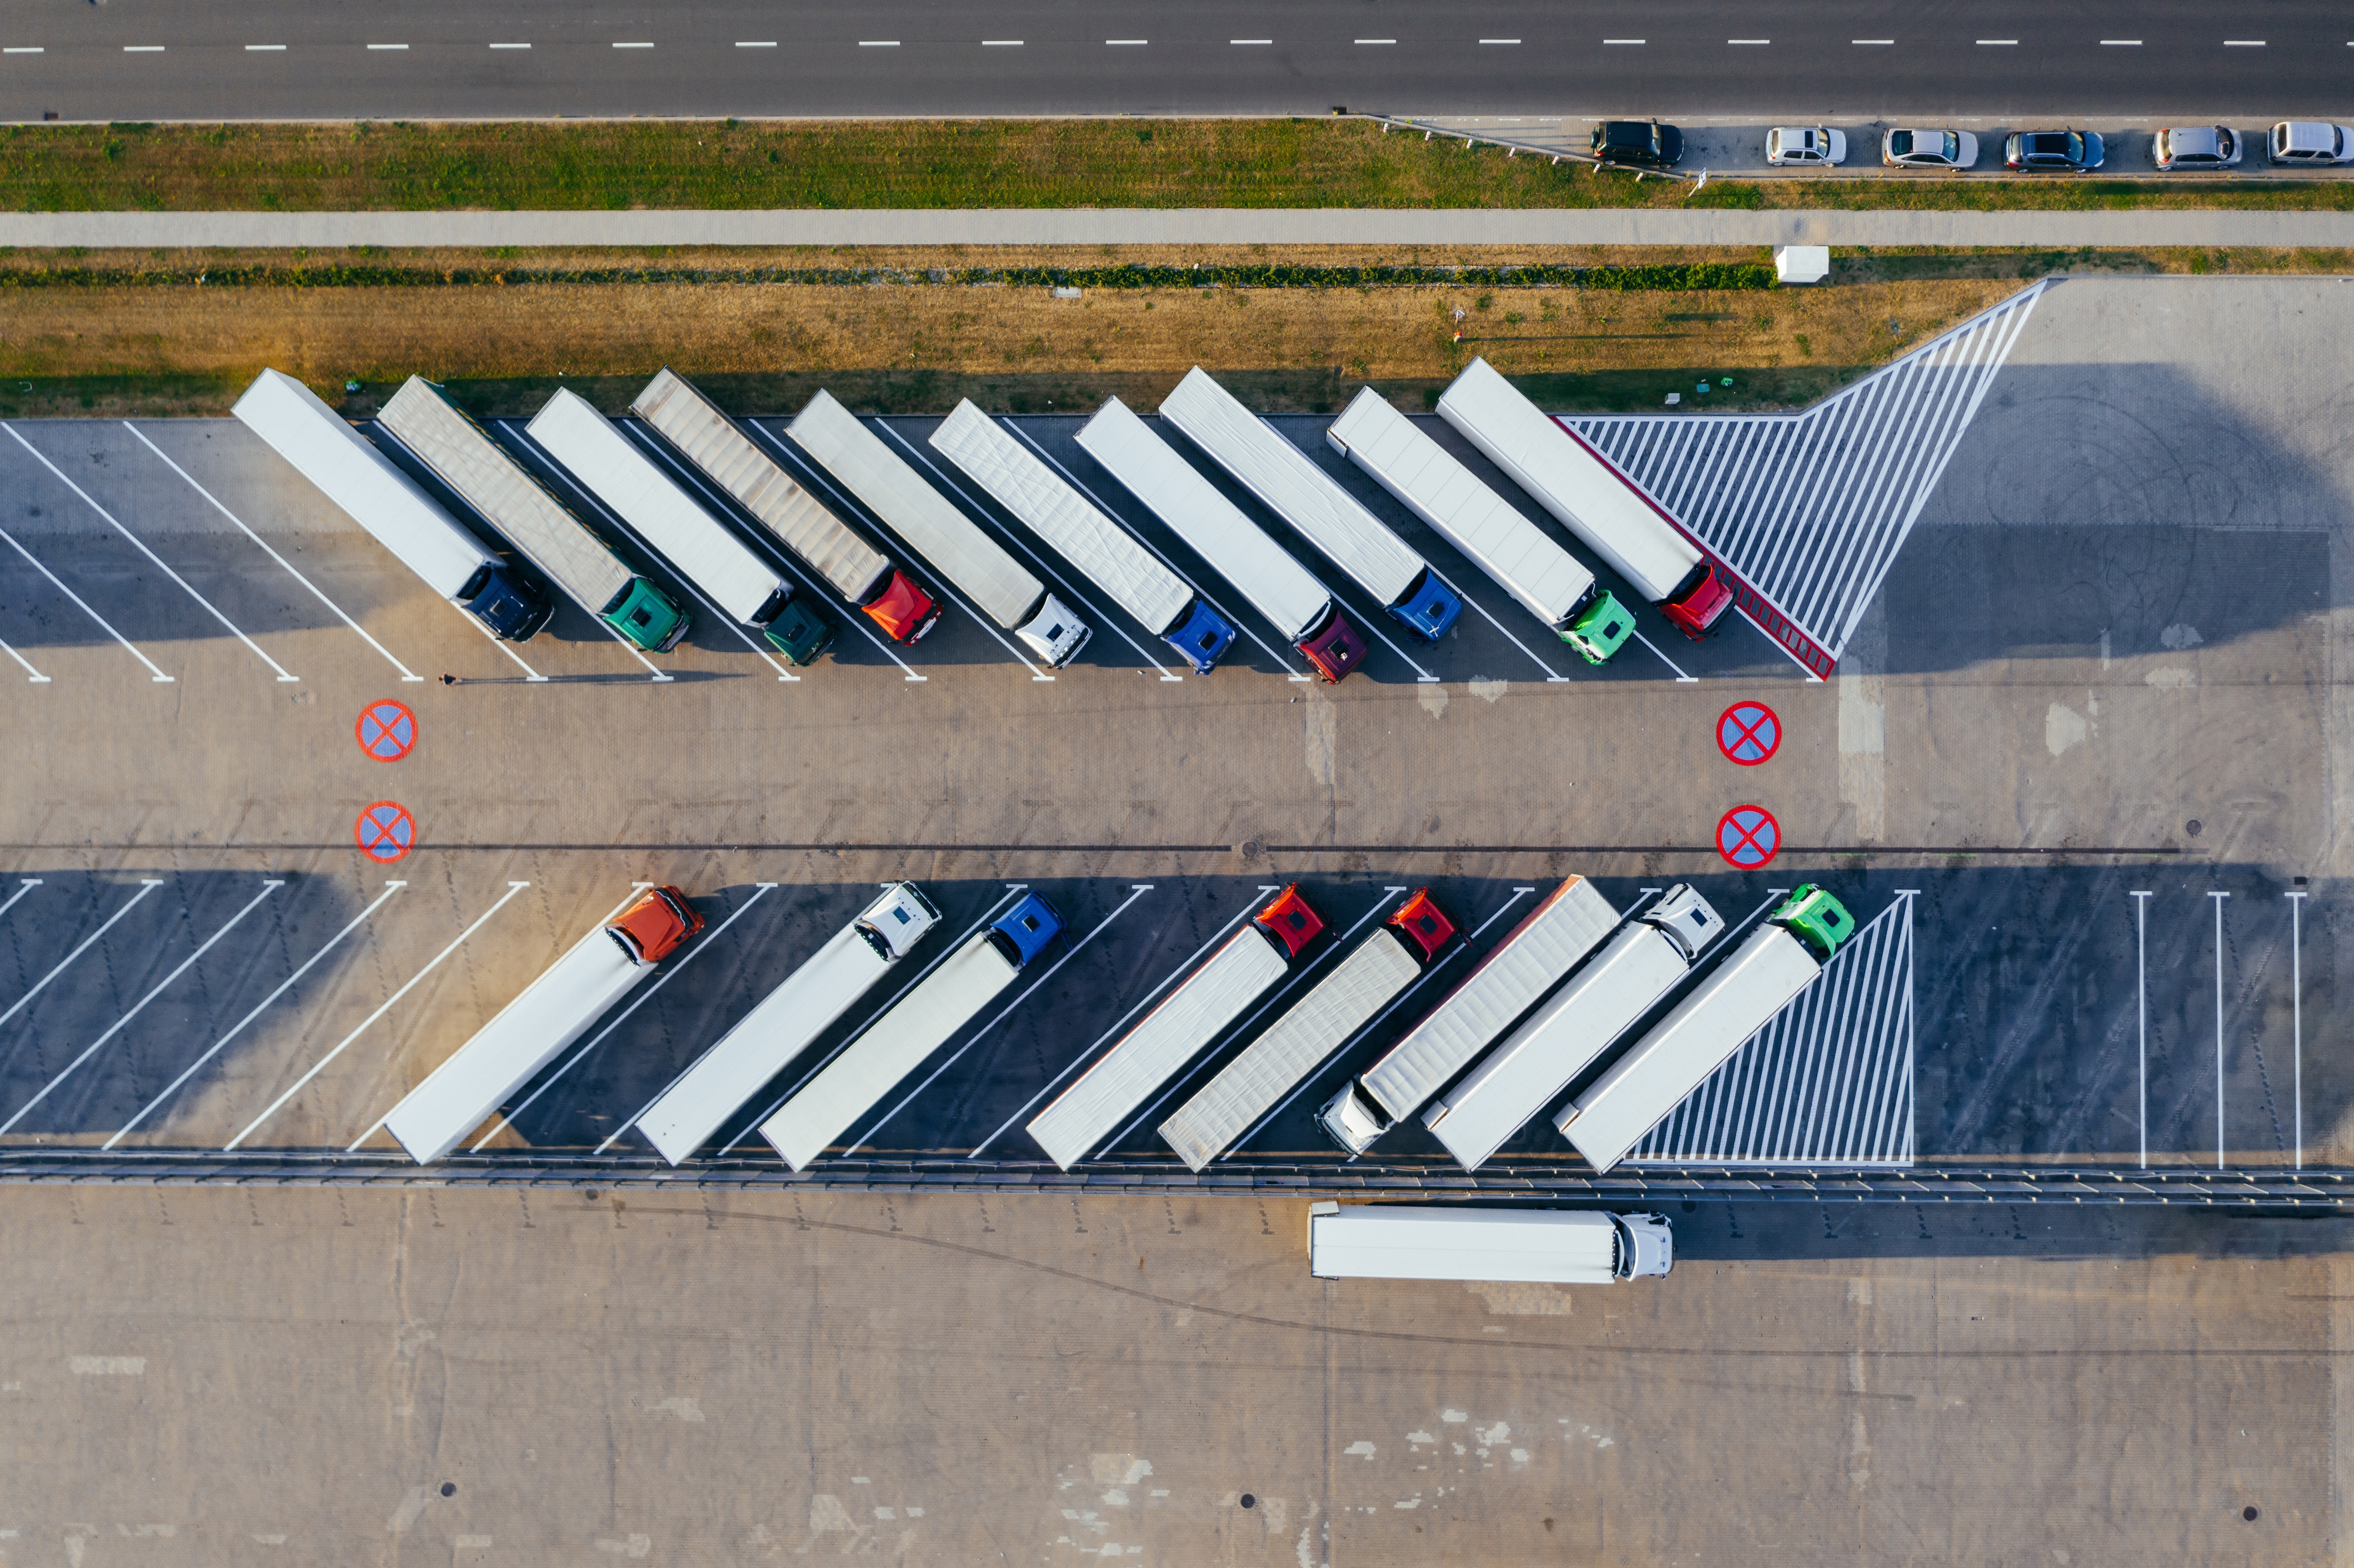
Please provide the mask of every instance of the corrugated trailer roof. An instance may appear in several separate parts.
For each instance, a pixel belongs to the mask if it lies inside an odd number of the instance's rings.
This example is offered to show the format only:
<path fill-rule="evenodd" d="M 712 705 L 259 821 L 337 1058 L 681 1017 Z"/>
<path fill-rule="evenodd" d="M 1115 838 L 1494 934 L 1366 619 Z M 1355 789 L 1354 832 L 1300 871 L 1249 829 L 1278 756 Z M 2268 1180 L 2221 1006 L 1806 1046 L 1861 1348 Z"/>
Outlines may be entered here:
<path fill-rule="evenodd" d="M 1590 1212 L 1473 1209 L 1424 1205 L 1341 1205 L 1310 1216 L 1310 1276 L 1331 1278 L 1389 1278 L 1517 1283 L 1602 1284 L 1613 1282 L 1618 1252 L 1617 1225 L 1609 1214 Z"/>

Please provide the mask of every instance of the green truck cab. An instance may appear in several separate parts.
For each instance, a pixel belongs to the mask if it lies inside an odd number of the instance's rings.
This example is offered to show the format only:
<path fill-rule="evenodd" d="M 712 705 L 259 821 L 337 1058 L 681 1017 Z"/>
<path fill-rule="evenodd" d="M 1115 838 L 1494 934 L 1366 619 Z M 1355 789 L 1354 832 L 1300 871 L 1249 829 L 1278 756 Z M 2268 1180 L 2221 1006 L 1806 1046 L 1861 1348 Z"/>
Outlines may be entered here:
<path fill-rule="evenodd" d="M 632 576 L 620 592 L 599 610 L 599 617 L 639 648 L 648 652 L 668 652 L 683 638 L 689 623 L 686 614 L 666 595 L 644 577 Z"/>
<path fill-rule="evenodd" d="M 1771 922 L 1787 929 L 1807 945 L 1818 960 L 1826 963 L 1856 929 L 1853 917 L 1839 901 L 1817 885 L 1804 885 L 1795 890 L 1770 918 Z"/>
<path fill-rule="evenodd" d="M 812 663 L 832 645 L 838 629 L 812 606 L 808 595 L 792 591 L 782 606 L 760 629 L 764 638 L 793 664 L 803 666 Z"/>
<path fill-rule="evenodd" d="M 1597 588 L 1590 599 L 1558 633 L 1589 664 L 1602 665 L 1617 653 L 1633 631 L 1633 618 L 1608 590 Z"/>

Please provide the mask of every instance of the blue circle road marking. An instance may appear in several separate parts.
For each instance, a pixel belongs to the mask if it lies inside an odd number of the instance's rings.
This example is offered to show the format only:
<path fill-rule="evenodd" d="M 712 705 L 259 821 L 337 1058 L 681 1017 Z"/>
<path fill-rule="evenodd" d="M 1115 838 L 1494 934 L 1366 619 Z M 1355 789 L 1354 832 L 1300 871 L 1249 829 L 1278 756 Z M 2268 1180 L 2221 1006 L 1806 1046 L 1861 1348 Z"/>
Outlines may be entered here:
<path fill-rule="evenodd" d="M 360 748 L 371 758 L 386 762 L 397 761 L 409 753 L 417 739 L 417 722 L 414 715 L 404 704 L 387 699 L 370 704 L 360 715 L 355 729 Z"/>
<path fill-rule="evenodd" d="M 393 801 L 377 801 L 366 808 L 355 821 L 355 835 L 359 849 L 374 862 L 388 864 L 399 860 L 414 846 L 415 822 L 407 809 Z"/>
<path fill-rule="evenodd" d="M 1735 868 L 1746 870 L 1761 868 L 1774 858 L 1779 848 L 1779 825 L 1770 812 L 1755 805 L 1742 805 L 1730 810 L 1721 818 L 1716 830 L 1717 847 L 1721 855 Z"/>
<path fill-rule="evenodd" d="M 1763 704 L 1745 700 L 1728 708 L 1721 715 L 1717 727 L 1717 743 L 1725 757 L 1738 765 L 1754 768 L 1768 759 L 1777 749 L 1781 734 L 1777 715 Z"/>

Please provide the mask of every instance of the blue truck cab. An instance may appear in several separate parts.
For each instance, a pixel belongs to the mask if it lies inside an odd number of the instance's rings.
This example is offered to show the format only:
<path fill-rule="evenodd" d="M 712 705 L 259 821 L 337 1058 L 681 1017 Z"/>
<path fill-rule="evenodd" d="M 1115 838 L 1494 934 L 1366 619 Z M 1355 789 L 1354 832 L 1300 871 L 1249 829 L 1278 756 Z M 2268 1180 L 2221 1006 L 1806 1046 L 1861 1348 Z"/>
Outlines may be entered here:
<path fill-rule="evenodd" d="M 1463 601 L 1435 571 L 1426 568 L 1408 593 L 1399 601 L 1386 607 L 1388 612 L 1423 641 L 1437 642 L 1455 625 L 1463 611 Z"/>
<path fill-rule="evenodd" d="M 1199 673 L 1208 673 L 1237 635 L 1236 630 L 1197 597 L 1176 626 L 1162 633 L 1163 639 L 1183 655 Z"/>
<path fill-rule="evenodd" d="M 545 627 L 555 613 L 552 597 L 505 563 L 484 563 L 469 579 L 459 595 L 462 607 L 502 641 L 525 641 Z"/>
<path fill-rule="evenodd" d="M 1036 959 L 1062 932 L 1064 923 L 1055 910 L 1041 896 L 1034 893 L 1026 895 L 1008 914 L 991 925 L 991 944 L 1019 969 Z"/>

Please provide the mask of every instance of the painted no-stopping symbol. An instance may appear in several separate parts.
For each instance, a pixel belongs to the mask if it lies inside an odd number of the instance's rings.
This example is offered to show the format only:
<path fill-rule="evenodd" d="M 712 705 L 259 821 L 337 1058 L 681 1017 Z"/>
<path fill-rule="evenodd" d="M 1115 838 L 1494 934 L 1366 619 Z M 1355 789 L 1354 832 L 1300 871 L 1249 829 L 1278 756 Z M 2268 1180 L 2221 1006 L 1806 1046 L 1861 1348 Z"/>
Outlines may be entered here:
<path fill-rule="evenodd" d="M 1765 763 L 1776 750 L 1782 735 L 1777 715 L 1767 705 L 1746 700 L 1726 709 L 1718 720 L 1716 736 L 1721 752 L 1730 760 L 1740 766 L 1752 767 Z"/>
<path fill-rule="evenodd" d="M 413 846 L 416 832 L 414 821 L 406 808 L 389 800 L 372 803 L 360 813 L 355 827 L 355 841 L 362 853 L 378 863 L 389 864 L 401 859 Z"/>
<path fill-rule="evenodd" d="M 362 751 L 371 758 L 385 762 L 398 761 L 413 748 L 417 738 L 417 722 L 413 712 L 400 702 L 387 699 L 373 703 L 364 709 L 355 724 L 355 736 Z"/>
<path fill-rule="evenodd" d="M 1725 812 L 1716 827 L 1716 842 L 1720 854 L 1735 868 L 1746 870 L 1758 869 L 1772 861 L 1779 849 L 1779 826 L 1773 815 L 1761 807 L 1742 804 Z"/>

